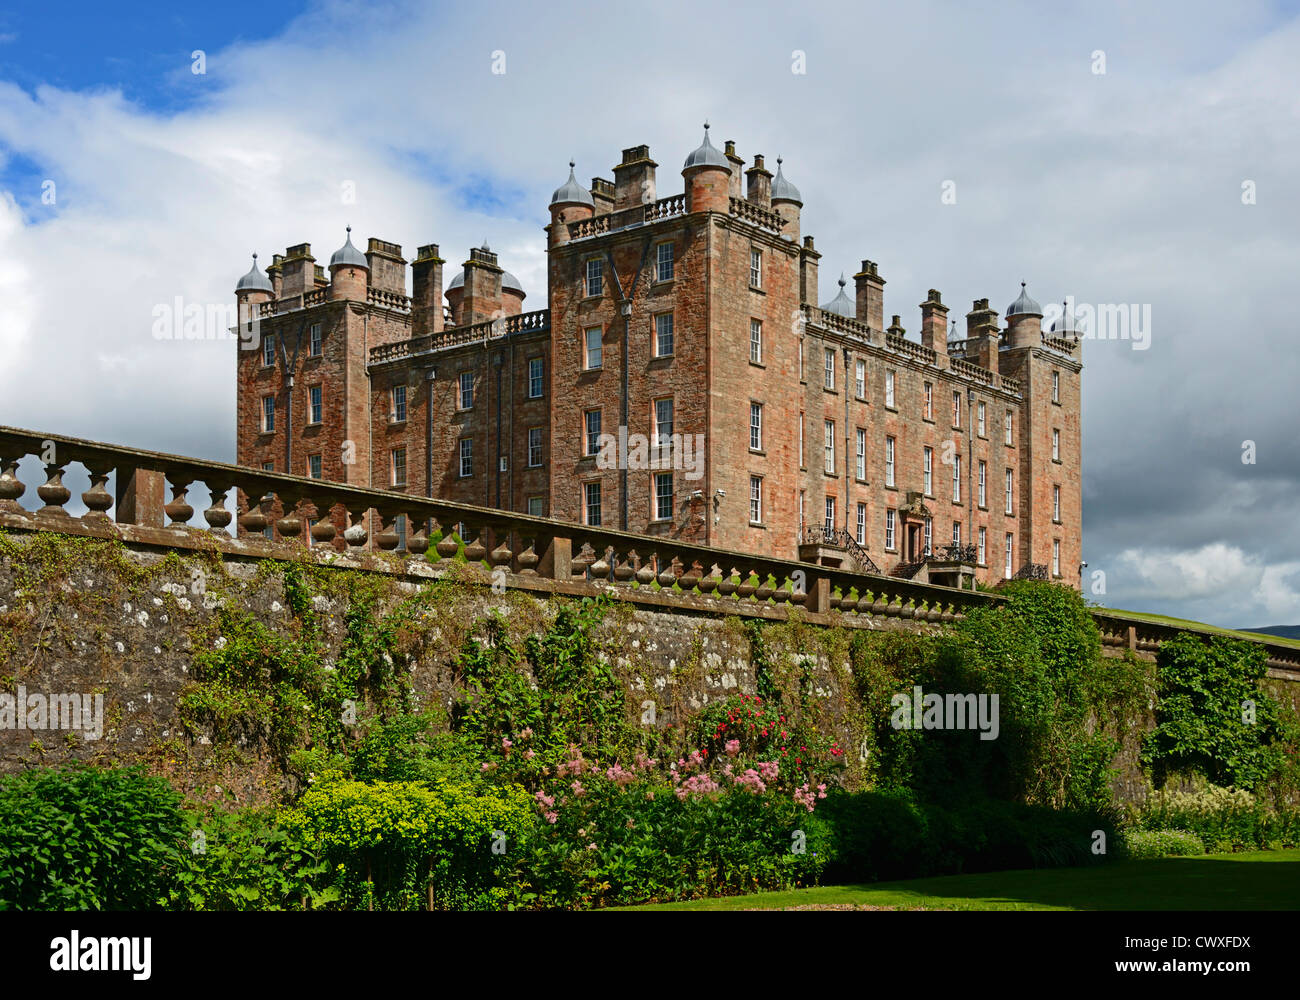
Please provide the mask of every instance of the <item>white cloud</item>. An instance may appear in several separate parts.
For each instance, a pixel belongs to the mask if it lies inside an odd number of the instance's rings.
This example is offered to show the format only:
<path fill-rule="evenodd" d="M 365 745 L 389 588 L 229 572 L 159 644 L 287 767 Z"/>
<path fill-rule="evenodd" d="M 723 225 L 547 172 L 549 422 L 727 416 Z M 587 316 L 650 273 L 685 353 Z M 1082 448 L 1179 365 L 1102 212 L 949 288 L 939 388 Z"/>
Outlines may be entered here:
<path fill-rule="evenodd" d="M 196 91 L 192 108 L 168 114 L 145 111 L 113 91 L 26 90 L 0 81 L 0 156 L 16 152 L 58 183 L 58 205 L 41 206 L 38 191 L 0 191 L 0 386 L 4 422 L 222 459 L 233 458 L 233 345 L 151 339 L 152 307 L 165 302 L 227 303 L 253 249 L 264 256 L 306 239 L 324 264 L 346 226 L 405 246 L 437 242 L 452 268 L 485 237 L 527 287 L 529 308 L 544 307 L 546 199 L 576 155 L 580 178 L 607 177 L 622 148 L 647 141 L 659 164 L 659 194 L 680 191 L 680 164 L 710 117 L 717 140 L 736 138 L 741 155 L 785 156 L 785 172 L 805 196 L 804 225 L 823 254 L 820 299 L 832 297 L 835 276 L 869 256 L 887 277 L 886 308 L 914 332 L 926 288 L 939 287 L 958 322 L 974 297 L 1005 307 L 1024 277 L 1039 301 L 1151 302 L 1155 326 L 1151 351 L 1104 343 L 1085 344 L 1086 556 L 1093 565 L 1132 575 L 1134 600 L 1169 600 L 1179 613 L 1206 608 L 1221 587 L 1285 620 L 1298 620 L 1285 579 L 1300 543 L 1281 504 L 1243 522 L 1240 505 L 1262 495 L 1247 475 L 1271 475 L 1281 496 L 1300 488 L 1300 470 L 1284 466 L 1290 438 L 1267 441 L 1271 428 L 1294 427 L 1295 331 L 1279 319 L 1300 253 L 1300 197 L 1291 181 L 1300 169 L 1298 28 L 1267 4 L 1092 4 L 1067 11 L 930 4 L 876 10 L 842 2 L 791 18 L 787 3 L 734 8 L 668 0 L 649 14 L 611 16 L 609 5 L 551 3 L 484 17 L 482 6 L 320 2 L 271 39 L 209 52 L 206 77 L 178 64 L 170 83 Z M 1261 440 L 1259 469 L 1201 474 L 1246 438 Z M 1260 205 L 1240 205 L 1241 179 L 1258 181 Z M 939 204 L 944 179 L 958 182 L 958 204 Z M 807 52 L 807 76 L 790 73 L 792 49 Z M 1107 75 L 1090 73 L 1092 49 L 1107 51 Z M 1170 488 L 1196 500 L 1166 514 Z M 506 51 L 507 74 L 491 74 L 493 51 Z M 476 207 L 457 192 L 468 187 L 491 195 Z M 343 181 L 356 182 L 357 204 L 341 204 Z M 1224 523 L 1258 535 L 1223 537 Z M 1133 521 L 1158 539 L 1132 538 Z"/>

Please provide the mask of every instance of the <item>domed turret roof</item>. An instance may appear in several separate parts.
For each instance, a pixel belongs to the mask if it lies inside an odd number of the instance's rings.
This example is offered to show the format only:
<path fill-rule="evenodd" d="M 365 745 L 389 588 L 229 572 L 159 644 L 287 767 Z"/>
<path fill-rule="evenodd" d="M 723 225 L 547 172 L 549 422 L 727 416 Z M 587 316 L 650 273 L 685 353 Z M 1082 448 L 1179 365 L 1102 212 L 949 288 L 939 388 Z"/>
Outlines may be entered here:
<path fill-rule="evenodd" d="M 833 313 L 849 319 L 856 319 L 856 305 L 846 294 L 845 289 L 847 283 L 843 273 L 842 273 L 838 282 L 840 290 L 837 296 L 832 300 L 819 307 L 824 311 Z"/>
<path fill-rule="evenodd" d="M 1051 324 L 1050 333 L 1079 335 L 1080 330 L 1077 318 L 1069 308 L 1067 303 L 1062 303 L 1062 315 Z"/>
<path fill-rule="evenodd" d="M 777 157 L 778 170 L 771 186 L 771 202 L 786 201 L 796 203 L 802 206 L 802 199 L 799 190 L 783 176 L 781 165 L 783 161 L 781 157 Z"/>
<path fill-rule="evenodd" d="M 704 126 L 705 132 L 702 144 L 688 155 L 684 163 L 683 170 L 699 167 L 717 167 L 727 170 L 729 174 L 732 166 L 723 153 L 712 146 L 708 136 L 709 125 L 705 122 Z"/>
<path fill-rule="evenodd" d="M 1015 315 L 1025 315 L 1042 316 L 1041 306 L 1027 294 L 1025 282 L 1021 281 L 1022 290 L 1019 296 L 1008 308 L 1005 314 L 1008 318 Z"/>
<path fill-rule="evenodd" d="M 350 237 L 351 228 L 349 224 L 347 228 L 347 236 L 344 245 L 333 253 L 328 264 L 331 269 L 337 266 L 351 266 L 369 268 L 368 260 L 351 242 Z"/>
<path fill-rule="evenodd" d="M 589 191 L 583 187 L 576 179 L 574 172 L 575 162 L 569 161 L 570 170 L 568 179 L 562 186 L 554 191 L 550 204 L 552 206 L 559 204 L 580 204 L 594 208 L 594 202 Z"/>
<path fill-rule="evenodd" d="M 521 296 L 526 294 L 519 280 L 511 273 L 507 271 L 503 271 L 501 279 L 502 289 L 512 291 L 518 292 Z M 463 271 L 462 273 L 462 282 L 463 280 Z"/>
<path fill-rule="evenodd" d="M 269 279 L 257 266 L 257 254 L 253 253 L 252 258 L 253 263 L 250 271 L 240 278 L 236 287 L 236 292 L 259 291 L 273 293 L 274 289 Z"/>

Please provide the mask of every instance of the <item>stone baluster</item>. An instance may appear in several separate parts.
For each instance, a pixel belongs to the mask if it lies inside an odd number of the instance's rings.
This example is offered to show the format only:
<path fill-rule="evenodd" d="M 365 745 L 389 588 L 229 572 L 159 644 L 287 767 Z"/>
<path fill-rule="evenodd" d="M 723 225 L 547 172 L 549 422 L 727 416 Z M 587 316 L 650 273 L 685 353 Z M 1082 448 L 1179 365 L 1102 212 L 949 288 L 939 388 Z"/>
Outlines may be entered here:
<path fill-rule="evenodd" d="M 71 497 L 71 492 L 62 482 L 66 463 L 45 464 L 46 483 L 37 488 L 37 495 L 45 502 L 45 506 L 38 511 L 38 515 L 64 517 L 70 516 L 63 507 Z"/>
<path fill-rule="evenodd" d="M 364 549 L 369 538 L 369 534 L 366 525 L 367 510 L 354 511 L 352 504 L 347 504 L 345 511 L 345 515 L 348 525 L 343 534 L 349 553 L 358 552 Z"/>
<path fill-rule="evenodd" d="M 661 587 L 666 590 L 671 589 L 673 585 L 677 582 L 680 566 L 680 561 L 675 555 L 670 563 L 666 563 L 660 562 L 660 571 L 658 574 L 657 579 Z"/>
<path fill-rule="evenodd" d="M 485 540 L 487 530 L 485 525 L 466 521 L 465 526 L 465 543 L 464 554 L 467 561 L 472 565 L 481 564 L 489 552 Z"/>
<path fill-rule="evenodd" d="M 381 509 L 377 508 L 375 512 L 376 524 L 375 544 L 381 551 L 390 552 L 396 550 L 401 540 L 396 527 L 397 512 L 391 508 L 386 507 Z"/>
<path fill-rule="evenodd" d="M 275 523 L 276 530 L 283 539 L 290 542 L 300 542 L 300 537 L 303 533 L 304 519 L 300 510 L 301 496 L 282 490 L 276 495 L 281 505 L 281 516 Z"/>
<path fill-rule="evenodd" d="M 262 535 L 270 522 L 270 508 L 271 494 L 265 494 L 255 506 L 250 498 L 247 502 L 247 510 L 239 516 L 237 520 L 239 528 L 251 534 Z"/>
<path fill-rule="evenodd" d="M 722 581 L 718 565 L 715 563 L 710 565 L 708 572 L 698 581 L 697 588 L 702 595 L 707 597 L 712 595 L 719 587 Z"/>
<path fill-rule="evenodd" d="M 425 556 L 430 545 L 429 531 L 430 519 L 425 516 L 418 516 L 407 514 L 407 550 L 416 558 Z"/>
<path fill-rule="evenodd" d="M 85 459 L 82 464 L 86 466 L 90 479 L 90 488 L 81 495 L 82 501 L 88 509 L 87 514 L 83 515 L 82 521 L 100 523 L 112 523 L 107 512 L 113 504 L 113 496 L 106 487 L 107 482 L 113 468 L 111 461 L 104 459 Z"/>
<path fill-rule="evenodd" d="M 191 480 L 187 478 L 177 478 L 171 481 L 172 499 L 162 507 L 169 519 L 168 528 L 177 528 L 184 529 L 188 527 L 188 523 L 194 512 L 193 506 L 188 502 L 187 495 Z"/>
<path fill-rule="evenodd" d="M 534 537 L 525 538 L 526 545 L 517 557 L 518 573 L 523 576 L 539 576 L 538 568 L 540 557 L 535 549 L 536 542 Z"/>
<path fill-rule="evenodd" d="M 738 589 L 737 579 L 740 575 L 740 572 L 734 565 L 729 572 L 724 572 L 721 577 L 717 590 L 720 597 L 730 597 L 737 595 Z"/>
<path fill-rule="evenodd" d="M 18 478 L 18 465 L 23 455 L 17 455 L 12 452 L 7 452 L 0 456 L 0 511 L 27 517 L 27 513 L 18 502 L 25 492 L 26 487 Z"/>
<path fill-rule="evenodd" d="M 743 568 L 739 571 L 740 583 L 735 587 L 735 592 L 737 599 L 747 601 L 753 596 L 758 588 L 756 583 L 751 581 L 755 580 L 757 575 L 754 571 L 748 568 Z"/>
<path fill-rule="evenodd" d="M 511 569 L 514 556 L 511 546 L 511 534 L 509 530 L 492 530 L 491 535 L 491 541 L 495 543 L 488 554 L 488 559 L 494 570 L 498 567 L 503 567 L 507 572 Z"/>
<path fill-rule="evenodd" d="M 460 542 L 454 525 L 439 521 L 438 526 L 440 537 L 434 548 L 440 560 L 452 559 L 458 554 L 460 547 Z"/>
<path fill-rule="evenodd" d="M 208 525 L 211 533 L 224 536 L 228 535 L 227 529 L 233 518 L 232 513 L 225 508 L 225 496 L 231 485 L 228 481 L 211 479 L 206 482 L 210 492 L 210 500 L 209 505 L 203 512 L 203 516 Z"/>
<path fill-rule="evenodd" d="M 658 557 L 653 551 L 643 560 L 638 554 L 635 577 L 639 587 L 648 587 L 654 583 L 657 575 L 655 568 Z"/>
<path fill-rule="evenodd" d="M 630 586 L 635 577 L 639 557 L 634 549 L 628 552 L 625 556 L 616 560 L 613 574 L 615 583 L 624 586 Z"/>
<path fill-rule="evenodd" d="M 594 550 L 588 542 L 583 541 L 579 552 L 571 559 L 572 577 L 583 580 L 587 580 L 587 569 L 596 561 Z"/>
<path fill-rule="evenodd" d="M 690 567 L 683 572 L 679 577 L 677 581 L 683 592 L 690 593 L 696 590 L 703 575 L 703 569 L 699 561 L 693 561 Z"/>

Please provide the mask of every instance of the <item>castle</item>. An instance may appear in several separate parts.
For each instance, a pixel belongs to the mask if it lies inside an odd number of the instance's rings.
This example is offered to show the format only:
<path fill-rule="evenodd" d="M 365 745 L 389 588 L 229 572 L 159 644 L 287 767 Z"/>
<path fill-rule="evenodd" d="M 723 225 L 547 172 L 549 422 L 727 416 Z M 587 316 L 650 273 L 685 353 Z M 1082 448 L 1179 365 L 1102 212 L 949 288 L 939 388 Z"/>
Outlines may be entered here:
<path fill-rule="evenodd" d="M 748 168 L 730 140 L 719 148 L 705 139 L 683 162 L 683 192 L 658 198 L 655 163 L 646 145 L 625 149 L 612 177 L 581 186 L 572 171 L 550 200 L 546 308 L 524 312 L 525 291 L 486 245 L 472 249 L 447 286 L 438 245 L 421 246 L 411 264 L 410 296 L 401 246 L 371 237 L 363 254 L 348 237 L 323 270 L 305 243 L 291 246 L 262 273 L 255 262 L 235 289 L 242 324 L 258 331 L 239 351 L 237 460 L 240 464 L 770 555 L 961 586 L 1035 575 L 1078 586 L 1081 569 L 1080 341 L 1068 314 L 1044 332 L 1041 309 L 1024 288 L 1005 313 L 1005 329 L 987 299 L 975 300 L 960 337 L 937 290 L 920 303 L 920 342 L 907 338 L 898 315 L 884 325 L 884 279 L 869 259 L 831 300 L 818 305 L 819 252 L 801 230 L 802 196 L 778 163 L 775 177 L 758 154 Z"/>

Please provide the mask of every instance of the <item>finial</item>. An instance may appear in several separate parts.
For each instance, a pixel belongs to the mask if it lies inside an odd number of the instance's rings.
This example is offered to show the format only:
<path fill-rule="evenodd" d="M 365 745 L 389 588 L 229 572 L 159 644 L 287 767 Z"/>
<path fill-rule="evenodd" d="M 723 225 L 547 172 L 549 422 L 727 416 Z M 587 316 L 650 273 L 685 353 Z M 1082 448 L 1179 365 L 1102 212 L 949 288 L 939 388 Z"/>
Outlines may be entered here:
<path fill-rule="evenodd" d="M 842 290 L 847 284 L 844 272 L 842 272 L 840 277 L 838 283 Z"/>
<path fill-rule="evenodd" d="M 778 168 L 783 163 L 783 159 L 779 154 L 777 158 Z"/>
<path fill-rule="evenodd" d="M 709 123 L 706 118 L 703 126 L 706 133 L 706 139 L 707 137 L 707 133 L 710 127 Z"/>
<path fill-rule="evenodd" d="M 1023 290 L 1026 286 L 1026 282 L 1022 280 L 1021 285 Z"/>
<path fill-rule="evenodd" d="M 568 162 L 572 172 L 576 166 L 576 162 L 573 158 Z"/>
<path fill-rule="evenodd" d="M 256 262 L 258 258 L 258 254 L 255 252 L 253 253 L 252 254 L 252 258 L 254 265 L 255 266 L 256 266 Z"/>
<path fill-rule="evenodd" d="M 348 235 L 349 239 L 350 237 L 351 227 L 349 223 L 346 227 L 346 231 Z"/>

